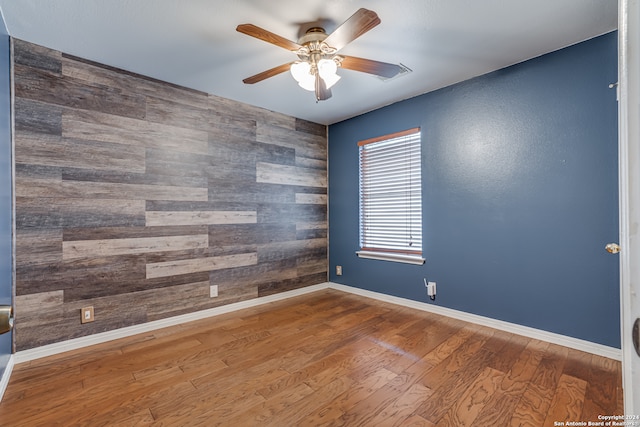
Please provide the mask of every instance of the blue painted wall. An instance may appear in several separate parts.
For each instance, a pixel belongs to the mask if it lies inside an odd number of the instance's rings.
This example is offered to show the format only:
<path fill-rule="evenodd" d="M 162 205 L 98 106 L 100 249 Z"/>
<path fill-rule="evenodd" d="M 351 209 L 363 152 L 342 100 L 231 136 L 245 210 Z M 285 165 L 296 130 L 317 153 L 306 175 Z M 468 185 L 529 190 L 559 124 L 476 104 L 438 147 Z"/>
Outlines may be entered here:
<path fill-rule="evenodd" d="M 3 20 L 0 14 L 0 305 L 11 305 L 12 296 L 12 183 L 11 134 L 10 67 L 10 39 Z M 12 333 L 6 333 L 0 336 L 0 379 L 7 365 L 12 349 Z"/>
<path fill-rule="evenodd" d="M 437 299 L 434 304 L 619 348 L 619 284 L 618 257 L 605 253 L 604 244 L 618 239 L 617 140 L 617 107 L 615 90 L 608 89 L 608 84 L 617 81 L 617 36 L 614 32 L 478 78 L 394 104 L 329 127 L 330 281 L 428 303 L 422 277 L 438 282 Z M 419 266 L 358 258 L 358 156 L 357 141 L 419 126 L 423 137 L 423 229 L 425 265 Z M 343 265 L 343 276 L 335 276 L 335 265 Z"/>

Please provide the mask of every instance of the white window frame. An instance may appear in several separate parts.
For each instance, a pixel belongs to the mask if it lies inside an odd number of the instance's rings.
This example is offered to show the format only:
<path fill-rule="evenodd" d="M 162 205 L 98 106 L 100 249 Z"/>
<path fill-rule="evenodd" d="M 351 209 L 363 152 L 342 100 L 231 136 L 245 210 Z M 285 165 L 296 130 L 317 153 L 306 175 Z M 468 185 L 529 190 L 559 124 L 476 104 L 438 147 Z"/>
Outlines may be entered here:
<path fill-rule="evenodd" d="M 421 138 L 420 127 L 357 142 L 359 151 L 359 238 L 360 250 L 355 252 L 358 257 L 422 265 L 425 261 L 422 249 L 422 215 Z"/>

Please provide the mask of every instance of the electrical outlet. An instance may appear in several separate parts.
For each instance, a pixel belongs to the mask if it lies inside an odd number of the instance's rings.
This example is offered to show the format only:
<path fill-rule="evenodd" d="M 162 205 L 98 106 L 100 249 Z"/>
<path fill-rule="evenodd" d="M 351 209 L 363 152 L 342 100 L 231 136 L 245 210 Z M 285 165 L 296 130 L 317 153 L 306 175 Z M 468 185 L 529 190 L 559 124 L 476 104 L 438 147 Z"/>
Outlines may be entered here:
<path fill-rule="evenodd" d="M 436 282 L 428 282 L 427 287 L 427 292 L 428 296 L 433 297 L 435 297 L 436 293 Z"/>
<path fill-rule="evenodd" d="M 85 307 L 81 309 L 81 323 L 87 323 L 95 321 L 94 316 L 94 307 L 92 306 L 88 306 L 90 307 Z"/>
<path fill-rule="evenodd" d="M 210 298 L 218 297 L 218 285 L 211 285 L 210 288 Z"/>
<path fill-rule="evenodd" d="M 336 265 L 336 275 L 341 276 L 342 274 L 342 266 L 338 265 L 337 267 Z"/>

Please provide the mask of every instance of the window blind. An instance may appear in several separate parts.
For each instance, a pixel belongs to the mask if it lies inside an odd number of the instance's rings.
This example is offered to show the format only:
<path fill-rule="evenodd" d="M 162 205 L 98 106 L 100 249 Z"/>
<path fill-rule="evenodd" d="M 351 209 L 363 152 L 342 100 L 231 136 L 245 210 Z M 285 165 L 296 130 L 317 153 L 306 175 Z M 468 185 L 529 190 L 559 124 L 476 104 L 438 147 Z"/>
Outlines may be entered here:
<path fill-rule="evenodd" d="M 418 255 L 422 255 L 422 206 L 421 183 L 421 130 L 417 128 L 379 138 L 359 142 L 360 163 L 360 246 L 362 251 L 370 251 L 393 252 Z"/>

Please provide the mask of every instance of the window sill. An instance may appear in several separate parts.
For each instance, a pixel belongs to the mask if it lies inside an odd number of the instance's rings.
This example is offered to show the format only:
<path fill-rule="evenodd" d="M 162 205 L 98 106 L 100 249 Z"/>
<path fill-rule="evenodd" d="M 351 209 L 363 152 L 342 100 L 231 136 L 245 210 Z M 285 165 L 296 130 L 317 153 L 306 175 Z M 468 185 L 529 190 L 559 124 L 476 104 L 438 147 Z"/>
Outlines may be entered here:
<path fill-rule="evenodd" d="M 405 263 L 417 265 L 421 265 L 425 263 L 425 259 L 420 256 L 416 255 L 411 255 L 396 253 L 381 252 L 361 251 L 356 251 L 357 256 L 361 258 L 380 260 Z"/>

